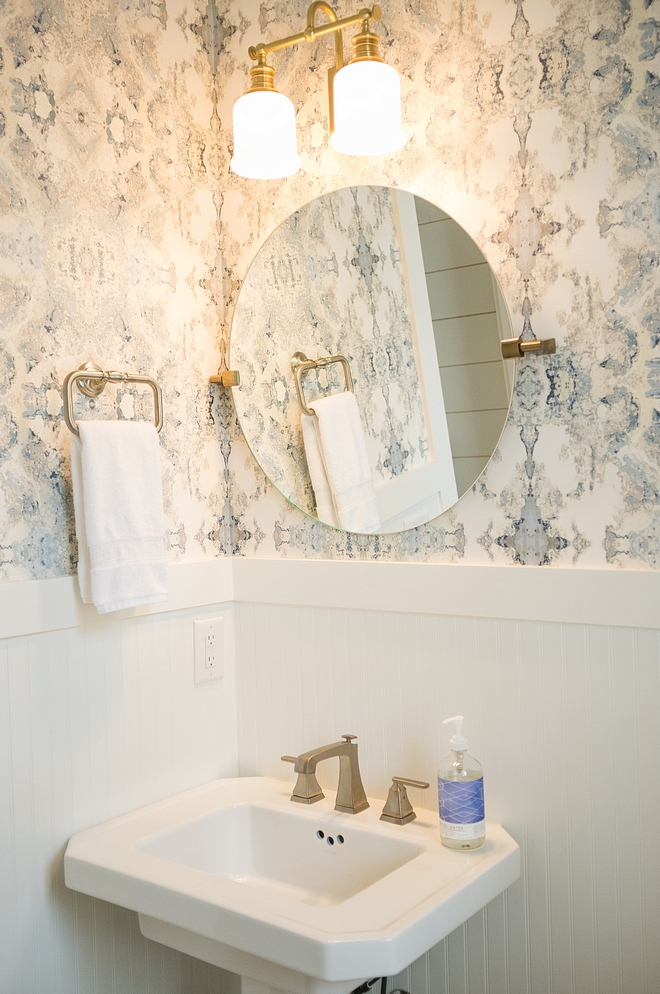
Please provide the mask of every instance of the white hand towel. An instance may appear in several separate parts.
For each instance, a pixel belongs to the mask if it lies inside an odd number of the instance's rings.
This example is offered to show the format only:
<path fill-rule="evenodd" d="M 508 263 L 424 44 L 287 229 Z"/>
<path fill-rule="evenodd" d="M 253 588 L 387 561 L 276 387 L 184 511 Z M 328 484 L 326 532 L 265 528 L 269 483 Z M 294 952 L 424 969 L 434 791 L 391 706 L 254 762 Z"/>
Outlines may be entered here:
<path fill-rule="evenodd" d="M 166 600 L 168 592 L 167 569 L 163 542 L 164 524 L 158 436 L 154 426 L 143 422 L 115 421 L 80 421 L 80 438 L 72 437 L 71 460 L 75 518 L 79 549 L 78 573 L 81 596 L 85 603 L 93 603 L 101 614 L 129 607 Z"/>
<path fill-rule="evenodd" d="M 302 431 L 306 458 L 316 504 L 317 516 L 321 522 L 337 527 L 338 523 L 321 451 L 318 433 L 318 419 L 314 416 L 303 415 L 301 419 Z"/>
<path fill-rule="evenodd" d="M 362 532 L 374 532 L 380 527 L 381 521 L 373 487 L 372 473 L 368 457 L 364 433 L 356 400 L 352 392 L 346 391 L 313 401 L 321 452 L 338 524 L 347 531 Z"/>

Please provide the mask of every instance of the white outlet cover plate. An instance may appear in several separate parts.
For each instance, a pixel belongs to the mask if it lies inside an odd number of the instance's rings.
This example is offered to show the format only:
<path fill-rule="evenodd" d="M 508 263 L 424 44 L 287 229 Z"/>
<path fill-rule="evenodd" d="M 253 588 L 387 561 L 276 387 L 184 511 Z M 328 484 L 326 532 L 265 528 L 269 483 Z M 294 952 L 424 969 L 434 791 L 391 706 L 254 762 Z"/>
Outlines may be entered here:
<path fill-rule="evenodd" d="M 193 624 L 194 636 L 194 685 L 203 685 L 217 682 L 222 680 L 224 675 L 225 661 L 231 658 L 231 654 L 233 650 L 233 609 L 230 604 L 219 610 L 215 609 L 213 617 L 195 620 Z M 215 635 L 215 665 L 208 667 L 206 663 L 207 648 L 206 637 L 211 634 Z"/>

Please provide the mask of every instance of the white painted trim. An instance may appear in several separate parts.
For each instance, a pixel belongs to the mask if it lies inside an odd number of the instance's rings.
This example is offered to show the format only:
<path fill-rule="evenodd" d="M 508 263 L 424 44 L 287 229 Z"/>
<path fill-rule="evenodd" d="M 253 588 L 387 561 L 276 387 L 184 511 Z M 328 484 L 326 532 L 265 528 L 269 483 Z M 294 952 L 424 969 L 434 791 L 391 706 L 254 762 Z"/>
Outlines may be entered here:
<path fill-rule="evenodd" d="M 126 618 L 168 612 L 233 600 L 232 559 L 225 558 L 213 560 L 173 564 L 168 567 L 170 591 L 167 601 L 99 616 L 94 607 L 81 602 L 76 576 L 0 584 L 0 638 L 5 638 L 99 623 Z"/>
<path fill-rule="evenodd" d="M 234 596 L 236 601 L 470 617 L 542 621 L 642 628 L 660 628 L 660 571 L 641 571 L 573 569 L 527 566 L 491 566 L 337 561 L 267 560 L 235 558 L 233 562 Z"/>
<path fill-rule="evenodd" d="M 232 601 L 455 616 L 660 629 L 660 571 L 566 569 L 546 567 L 490 566 L 309 560 L 253 559 L 238 557 L 170 565 L 170 596 L 166 602 L 100 616 L 93 607 L 81 603 L 76 578 L 71 577 L 0 584 L 0 639 L 149 614 L 155 614 Z"/>

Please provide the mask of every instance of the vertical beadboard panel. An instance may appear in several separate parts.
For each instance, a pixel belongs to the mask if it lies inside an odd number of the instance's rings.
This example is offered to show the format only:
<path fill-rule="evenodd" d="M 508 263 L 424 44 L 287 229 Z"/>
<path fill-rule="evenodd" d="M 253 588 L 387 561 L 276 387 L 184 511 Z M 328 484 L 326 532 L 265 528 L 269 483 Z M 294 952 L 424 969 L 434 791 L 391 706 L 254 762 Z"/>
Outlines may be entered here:
<path fill-rule="evenodd" d="M 352 731 L 359 735 L 364 782 L 371 795 L 384 797 L 392 774 L 408 775 L 434 781 L 440 759 L 448 750 L 448 733 L 440 731 L 442 717 L 464 712 L 471 751 L 485 763 L 487 816 L 503 824 L 522 846 L 523 870 L 520 881 L 389 983 L 417 994 L 656 994 L 660 988 L 660 947 L 656 934 L 660 911 L 660 854 L 655 837 L 660 814 L 660 727 L 656 717 L 660 698 L 660 632 L 647 630 L 247 604 L 237 605 L 239 660 L 239 767 L 244 774 L 266 774 L 292 780 L 291 770 L 278 759 Z M 331 761 L 319 767 L 320 782 L 335 787 L 337 766 Z M 415 798 L 418 806 L 435 806 L 435 793 L 431 789 Z"/>
<path fill-rule="evenodd" d="M 196 688 L 193 682 L 193 620 L 218 614 L 218 608 L 204 608 L 118 622 L 100 619 L 89 627 L 0 641 L 0 993 L 9 994 L 228 994 L 237 987 L 233 976 L 142 938 L 134 913 L 68 890 L 63 881 L 62 858 L 69 835 L 145 804 L 224 775 L 237 773 L 237 734 L 234 660 L 228 658 L 223 682 Z"/>

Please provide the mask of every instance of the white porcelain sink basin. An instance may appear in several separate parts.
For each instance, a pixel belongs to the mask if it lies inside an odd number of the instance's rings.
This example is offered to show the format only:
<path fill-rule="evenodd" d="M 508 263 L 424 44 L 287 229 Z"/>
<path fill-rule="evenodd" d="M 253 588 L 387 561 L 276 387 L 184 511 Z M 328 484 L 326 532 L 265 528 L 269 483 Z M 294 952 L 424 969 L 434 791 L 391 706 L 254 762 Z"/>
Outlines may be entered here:
<path fill-rule="evenodd" d="M 258 804 L 244 803 L 216 811 L 139 843 L 137 850 L 261 890 L 265 893 L 315 906 L 337 905 L 344 902 L 421 854 L 423 850 L 418 842 L 353 828 L 348 824 L 343 833 L 333 834 L 327 819 L 315 812 L 311 818 L 297 816 L 295 810 L 278 810 Z M 316 828 L 317 822 L 326 828 Z"/>
<path fill-rule="evenodd" d="M 69 887 L 137 911 L 144 935 L 271 987 L 301 994 L 345 994 L 366 978 L 396 974 L 515 881 L 520 873 L 518 846 L 500 826 L 488 824 L 486 844 L 475 852 L 453 852 L 440 845 L 437 815 L 419 809 L 417 820 L 401 828 L 378 821 L 384 801 L 370 798 L 370 808 L 355 816 L 334 811 L 334 794 L 311 806 L 290 803 L 291 784 L 261 777 L 215 781 L 81 833 L 71 838 L 65 857 L 65 880 Z"/>

